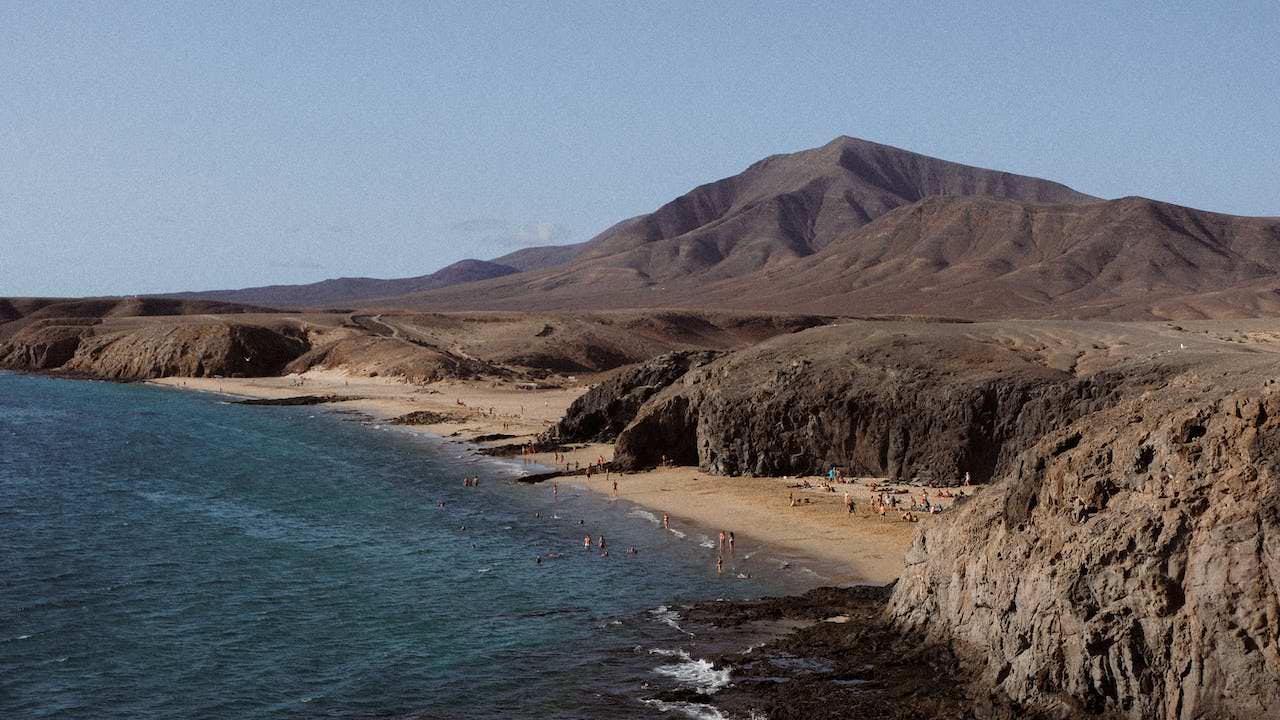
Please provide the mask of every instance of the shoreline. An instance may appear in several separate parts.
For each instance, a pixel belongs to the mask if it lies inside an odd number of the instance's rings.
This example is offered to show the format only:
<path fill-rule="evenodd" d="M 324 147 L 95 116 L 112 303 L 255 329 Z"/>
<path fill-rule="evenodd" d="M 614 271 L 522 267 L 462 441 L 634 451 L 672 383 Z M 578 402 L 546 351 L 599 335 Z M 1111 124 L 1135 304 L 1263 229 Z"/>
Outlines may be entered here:
<path fill-rule="evenodd" d="M 809 478 L 815 488 L 792 487 L 805 479 L 743 476 L 729 477 L 711 475 L 696 467 L 664 467 L 636 473 L 609 473 L 605 476 L 561 475 L 552 481 L 630 503 L 659 517 L 668 512 L 673 525 L 691 525 L 706 531 L 714 538 L 719 529 L 739 535 L 745 544 L 769 548 L 776 555 L 814 563 L 836 585 L 885 585 L 897 579 L 904 566 L 904 557 L 919 526 L 932 520 L 926 515 L 917 524 L 898 520 L 898 512 L 882 518 L 871 513 L 868 480 L 834 485 L 834 491 L 818 490 L 818 478 Z M 404 424 L 400 428 L 467 445 L 475 450 L 528 442 L 563 416 L 565 408 L 589 386 L 524 391 L 509 384 L 490 381 L 444 381 L 418 386 L 388 378 L 353 377 L 339 371 L 313 371 L 302 376 L 232 379 L 202 378 L 164 378 L 145 382 L 154 386 L 218 393 L 241 399 L 281 399 L 302 396 L 337 396 L 323 403 L 323 410 L 358 411 L 378 421 L 389 422 L 408 413 L 424 411 L 447 418 L 430 424 Z M 553 471 L 575 462 L 584 467 L 601 459 L 612 460 L 612 444 L 573 445 L 556 459 L 555 453 L 515 454 L 508 459 Z M 858 510 L 847 514 L 842 499 L 849 491 Z M 793 493 L 798 505 L 789 505 Z"/>

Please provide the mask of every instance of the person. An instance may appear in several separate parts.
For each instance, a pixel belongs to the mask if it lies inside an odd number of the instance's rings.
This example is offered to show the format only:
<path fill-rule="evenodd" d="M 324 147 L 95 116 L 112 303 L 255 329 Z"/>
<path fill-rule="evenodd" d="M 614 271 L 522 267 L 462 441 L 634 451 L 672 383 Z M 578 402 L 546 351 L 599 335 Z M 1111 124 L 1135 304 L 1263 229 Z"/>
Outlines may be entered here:
<path fill-rule="evenodd" d="M 537 565 L 541 565 L 542 564 L 542 560 L 541 556 L 537 556 L 539 557 L 536 557 L 536 563 Z"/>
<path fill-rule="evenodd" d="M 663 515 L 662 525 L 664 529 L 669 529 L 669 514 L 666 512 L 664 512 Z"/>
<path fill-rule="evenodd" d="M 719 531 L 719 547 L 722 552 L 726 544 L 726 534 L 723 529 Z"/>
<path fill-rule="evenodd" d="M 592 545 L 592 540 L 590 535 L 585 535 L 583 541 L 583 545 L 585 549 L 590 549 Z"/>
<path fill-rule="evenodd" d="M 969 471 L 965 471 L 964 480 L 963 482 L 964 486 L 969 486 L 971 481 Z"/>
<path fill-rule="evenodd" d="M 558 483 L 554 482 L 553 483 L 553 496 L 558 496 Z"/>
<path fill-rule="evenodd" d="M 602 558 L 608 558 L 610 553 L 606 550 L 604 550 L 601 555 Z"/>
<path fill-rule="evenodd" d="M 616 497 L 618 494 L 618 483 L 616 479 L 612 483 L 612 494 Z"/>
<path fill-rule="evenodd" d="M 723 568 L 723 559 L 722 555 L 717 557 L 716 569 L 717 575 L 722 574 Z"/>
<path fill-rule="evenodd" d="M 601 534 L 598 539 L 598 546 L 602 549 L 607 547 L 605 536 Z"/>
<path fill-rule="evenodd" d="M 730 554 L 734 553 L 735 537 L 734 533 L 731 530 L 728 534 L 728 544 Z"/>
<path fill-rule="evenodd" d="M 638 554 L 638 550 L 634 546 L 630 546 L 627 551 L 627 554 L 632 555 L 636 555 Z"/>

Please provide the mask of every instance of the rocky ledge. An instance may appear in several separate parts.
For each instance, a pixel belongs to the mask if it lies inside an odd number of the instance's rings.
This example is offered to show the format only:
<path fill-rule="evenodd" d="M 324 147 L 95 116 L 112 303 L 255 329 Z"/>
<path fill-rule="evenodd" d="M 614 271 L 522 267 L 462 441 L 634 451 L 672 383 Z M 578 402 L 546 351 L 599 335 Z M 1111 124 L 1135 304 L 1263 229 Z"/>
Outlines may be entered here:
<path fill-rule="evenodd" d="M 29 323 L 0 344 L 0 368 L 34 371 L 52 371 L 116 380 L 138 380 L 172 376 L 201 377 L 267 376 L 277 374 L 291 361 L 307 350 L 308 343 L 304 334 L 287 326 L 273 327 L 216 320 L 169 323 L 141 323 L 134 327 L 104 329 L 97 319 L 56 318 Z"/>

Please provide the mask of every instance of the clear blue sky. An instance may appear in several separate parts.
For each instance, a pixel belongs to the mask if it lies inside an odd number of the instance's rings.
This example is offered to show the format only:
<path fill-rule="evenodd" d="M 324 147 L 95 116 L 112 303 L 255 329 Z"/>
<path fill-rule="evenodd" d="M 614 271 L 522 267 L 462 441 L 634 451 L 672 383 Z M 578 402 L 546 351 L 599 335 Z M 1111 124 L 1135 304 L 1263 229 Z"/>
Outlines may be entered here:
<path fill-rule="evenodd" d="M 399 276 L 422 274 L 464 257 L 493 257 L 527 244 L 584 240 L 617 220 L 647 211 L 699 184 L 735 173 L 762 156 L 820 145 L 845 133 L 953 160 L 1054 179 L 1107 198 L 1137 194 L 1227 213 L 1280 215 L 1280 3 L 990 3 L 983 9 L 948 3 L 570 3 L 67 3 L 0 0 L 0 295 L 122 294 L 312 281 L 340 275 Z"/>

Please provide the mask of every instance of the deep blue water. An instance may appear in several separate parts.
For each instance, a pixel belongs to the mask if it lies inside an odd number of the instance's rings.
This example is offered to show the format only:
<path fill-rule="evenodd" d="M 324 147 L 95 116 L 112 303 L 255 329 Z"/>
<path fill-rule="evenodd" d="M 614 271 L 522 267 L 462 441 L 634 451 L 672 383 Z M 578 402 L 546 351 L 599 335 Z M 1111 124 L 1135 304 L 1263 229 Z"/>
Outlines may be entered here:
<path fill-rule="evenodd" d="M 659 688 L 708 682 L 707 670 L 679 655 L 683 638 L 660 609 L 683 600 L 780 594 L 802 586 L 784 571 L 770 571 L 767 550 L 718 576 L 702 530 L 686 528 L 686 538 L 659 529 L 649 514 L 600 496 L 510 482 L 519 465 L 473 455 L 465 448 L 346 415 L 306 408 L 237 406 L 214 396 L 144 386 L 61 380 L 0 373 L 0 717 L 115 718 L 398 717 L 445 718 L 665 717 L 668 711 L 642 701 Z M 608 536 L 613 557 L 581 549 L 583 532 Z M 480 488 L 461 487 L 466 473 L 483 477 Z M 549 551 L 563 554 L 537 565 L 534 558 Z M 621 551 L 632 544 L 642 551 L 632 558 Z"/>

